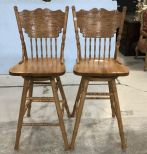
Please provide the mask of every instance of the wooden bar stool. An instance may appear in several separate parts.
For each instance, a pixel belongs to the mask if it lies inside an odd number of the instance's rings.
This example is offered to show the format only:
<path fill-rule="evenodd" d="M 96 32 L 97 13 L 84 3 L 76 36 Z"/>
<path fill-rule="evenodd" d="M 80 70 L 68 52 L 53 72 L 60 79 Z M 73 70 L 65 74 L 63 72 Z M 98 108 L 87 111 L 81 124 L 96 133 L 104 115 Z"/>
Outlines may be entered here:
<path fill-rule="evenodd" d="M 31 11 L 27 10 L 23 10 L 22 12 L 18 12 L 16 5 L 14 8 L 17 21 L 20 38 L 22 46 L 22 58 L 20 62 L 16 65 L 9 69 L 10 74 L 16 76 L 22 76 L 24 79 L 24 83 L 19 114 L 17 129 L 16 136 L 15 149 L 17 150 L 19 147 L 19 143 L 21 132 L 22 126 L 60 126 L 61 131 L 64 142 L 64 145 L 66 150 L 69 148 L 66 131 L 65 129 L 63 117 L 64 109 L 66 110 L 68 117 L 70 117 L 70 113 L 66 99 L 61 82 L 60 77 L 62 75 L 65 73 L 64 56 L 64 51 L 66 32 L 68 16 L 68 12 L 69 8 L 67 6 L 64 13 L 60 10 L 54 11 L 47 9 L 43 9 L 39 8 Z M 32 102 L 55 102 L 59 123 L 23 123 L 23 118 L 27 110 L 27 115 L 29 118 L 30 114 L 31 106 Z M 51 85 L 53 94 L 53 97 L 33 97 L 33 84 L 42 84 Z M 63 99 L 59 100 L 58 91 L 60 92 L 62 98 Z M 30 41 L 30 43 L 26 42 L 26 36 Z M 28 48 L 27 44 L 31 45 Z"/>
<path fill-rule="evenodd" d="M 147 71 L 147 9 L 145 10 L 141 13 L 141 21 L 140 34 L 139 41 L 138 42 L 135 51 L 136 49 L 136 58 L 138 55 L 138 51 L 143 52 L 141 53 L 145 53 L 145 58 L 144 71 Z"/>
<path fill-rule="evenodd" d="M 84 10 L 76 11 L 73 5 L 72 9 L 75 31 L 77 47 L 77 63 L 74 67 L 74 73 L 82 77 L 76 99 L 72 114 L 72 117 L 76 115 L 76 119 L 71 142 L 70 148 L 73 149 L 75 142 L 79 126 L 80 121 L 85 99 L 102 99 L 107 97 L 110 98 L 111 105 L 112 111 L 112 116 L 117 118 L 119 130 L 121 141 L 122 149 L 126 149 L 126 143 L 124 135 L 123 127 L 120 109 L 117 92 L 116 86 L 115 79 L 120 76 L 125 76 L 129 74 L 128 68 L 120 63 L 118 60 L 120 42 L 123 26 L 126 10 L 126 8 L 123 8 L 123 12 L 114 11 L 110 11 L 103 9 L 99 10 L 95 8 L 89 11 Z M 104 81 L 108 82 L 109 88 L 109 93 L 87 92 L 88 84 L 91 80 L 95 82 L 100 81 Z M 112 41 L 115 37 L 116 31 L 117 33 L 116 47 L 113 49 L 112 45 L 116 41 Z M 84 46 L 83 47 L 79 44 L 83 41 Z"/>

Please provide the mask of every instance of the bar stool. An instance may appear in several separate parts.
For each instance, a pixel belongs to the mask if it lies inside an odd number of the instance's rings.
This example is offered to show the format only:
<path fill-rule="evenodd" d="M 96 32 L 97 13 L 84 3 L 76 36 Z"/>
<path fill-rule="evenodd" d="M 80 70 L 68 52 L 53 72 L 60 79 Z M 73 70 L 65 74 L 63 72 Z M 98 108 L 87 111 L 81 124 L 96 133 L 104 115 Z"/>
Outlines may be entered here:
<path fill-rule="evenodd" d="M 145 53 L 145 58 L 144 71 L 147 71 L 147 9 L 145 10 L 141 13 L 141 20 L 140 35 L 139 40 L 135 49 L 136 53 L 136 58 L 138 55 L 138 51 L 143 52 L 141 53 Z"/>
<path fill-rule="evenodd" d="M 54 11 L 47 9 L 43 9 L 39 8 L 31 11 L 25 10 L 18 12 L 18 8 L 15 6 L 14 8 L 17 21 L 18 28 L 22 47 L 22 58 L 20 62 L 14 66 L 9 70 L 10 75 L 19 76 L 23 77 L 24 81 L 23 89 L 20 108 L 16 136 L 16 140 L 14 149 L 18 150 L 22 126 L 59 126 L 61 130 L 65 148 L 66 151 L 69 147 L 63 118 L 64 108 L 66 111 L 69 118 L 70 114 L 66 99 L 61 82 L 60 77 L 62 75 L 65 73 L 64 56 L 64 50 L 66 34 L 67 23 L 68 17 L 68 12 L 69 8 L 67 6 L 64 13 L 60 10 Z M 24 123 L 23 120 L 26 110 L 28 118 L 30 116 L 31 106 L 32 102 L 55 102 L 59 123 Z M 41 84 L 51 85 L 53 94 L 53 97 L 33 97 L 33 84 Z M 59 100 L 58 90 L 60 93 L 62 98 L 63 99 Z M 26 36 L 29 41 L 31 43 L 26 42 Z M 30 43 L 30 47 L 26 46 Z M 61 41 L 57 41 L 61 39 Z"/>
<path fill-rule="evenodd" d="M 117 11 L 110 11 L 103 9 L 99 9 L 99 10 L 95 8 L 89 11 L 83 10 L 77 11 L 73 5 L 72 9 L 75 32 L 77 47 L 77 62 L 75 65 L 73 70 L 75 75 L 81 76 L 81 80 L 77 95 L 72 114 L 73 118 L 76 114 L 76 119 L 73 132 L 70 147 L 73 150 L 75 142 L 79 126 L 83 109 L 85 99 L 102 99 L 109 96 L 111 104 L 112 112 L 112 116 L 117 118 L 117 119 L 121 141 L 122 149 L 126 149 L 126 143 L 124 135 L 123 126 L 120 109 L 118 97 L 115 80 L 120 76 L 127 76 L 129 73 L 128 68 L 119 62 L 119 48 L 120 42 L 123 26 L 126 10 L 125 6 L 122 13 Z M 109 93 L 87 92 L 88 84 L 91 81 L 95 82 L 100 81 L 104 81 L 108 82 L 109 89 Z M 111 40 L 115 37 L 117 31 L 117 37 L 115 51 L 113 51 L 112 44 L 115 43 Z M 84 46 L 81 45 L 83 41 Z"/>

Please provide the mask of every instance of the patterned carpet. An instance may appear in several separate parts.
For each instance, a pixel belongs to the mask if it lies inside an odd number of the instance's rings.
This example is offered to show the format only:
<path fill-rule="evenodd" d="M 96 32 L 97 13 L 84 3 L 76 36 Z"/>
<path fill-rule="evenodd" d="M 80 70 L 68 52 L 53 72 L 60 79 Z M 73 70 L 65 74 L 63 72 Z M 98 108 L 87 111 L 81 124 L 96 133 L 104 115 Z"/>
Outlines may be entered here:
<path fill-rule="evenodd" d="M 121 149 L 116 120 L 110 118 L 97 120 L 89 118 L 82 118 L 80 127 L 78 135 L 76 142 L 75 149 L 71 151 L 64 152 L 63 142 L 59 128 L 39 127 L 23 127 L 20 143 L 20 150 L 17 152 L 13 150 L 14 143 L 15 139 L 16 126 L 16 122 L 0 123 L 0 154 L 58 154 L 147 154 L 147 118 L 130 118 L 128 117 L 123 119 L 124 123 L 126 137 L 128 146 L 127 150 L 124 153 Z M 74 119 L 65 119 L 66 128 L 68 133 L 69 140 L 70 140 L 74 121 Z"/>

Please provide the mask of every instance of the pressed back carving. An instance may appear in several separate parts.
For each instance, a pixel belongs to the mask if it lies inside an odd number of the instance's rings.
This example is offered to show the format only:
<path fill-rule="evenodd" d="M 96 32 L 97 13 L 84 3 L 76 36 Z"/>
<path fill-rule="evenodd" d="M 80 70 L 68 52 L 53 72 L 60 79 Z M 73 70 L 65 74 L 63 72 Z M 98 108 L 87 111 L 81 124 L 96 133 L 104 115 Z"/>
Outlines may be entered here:
<path fill-rule="evenodd" d="M 126 7 L 125 6 L 122 13 L 117 11 L 118 10 L 110 11 L 103 9 L 99 9 L 99 10 L 95 8 L 89 11 L 83 10 L 78 11 L 76 12 L 74 5 L 72 8 L 75 30 L 78 52 L 78 56 L 77 61 L 79 62 L 81 58 L 87 59 L 88 58 L 101 59 L 110 58 L 111 56 L 112 48 L 114 41 L 111 40 L 113 40 L 116 33 L 117 32 L 116 48 L 114 48 L 114 52 L 113 57 L 117 58 L 118 54 L 119 46 L 122 32 L 125 15 L 126 11 Z M 84 41 L 83 42 L 85 43 L 81 43 L 81 40 L 83 36 Z M 84 47 L 81 46 L 81 44 L 84 44 Z"/>
<path fill-rule="evenodd" d="M 25 32 L 30 36 L 28 37 L 37 38 L 43 38 L 54 37 L 58 37 L 59 34 L 64 26 L 64 23 L 65 13 L 60 10 L 54 11 L 52 11 L 48 9 L 43 9 L 39 8 L 32 11 L 25 10 L 19 13 L 19 14 L 21 25 L 25 30 Z"/>
<path fill-rule="evenodd" d="M 121 22 L 120 22 L 122 18 L 122 14 L 120 12 L 116 11 L 110 11 L 103 9 L 98 10 L 98 9 L 95 8 L 89 11 L 81 10 L 76 13 L 77 19 L 77 25 L 79 29 L 80 27 L 80 32 L 83 33 L 84 37 L 104 37 L 102 38 L 108 37 L 112 37 L 115 32 L 116 34 L 116 29 L 120 27 Z"/>
<path fill-rule="evenodd" d="M 22 45 L 23 57 L 23 59 L 28 59 L 29 55 L 33 58 L 42 58 L 46 57 L 56 58 L 60 56 L 62 62 L 63 62 L 65 41 L 67 22 L 68 16 L 68 12 L 69 8 L 67 6 L 64 13 L 60 10 L 53 11 L 48 9 L 44 9 L 38 8 L 32 11 L 26 10 L 19 12 L 18 11 L 17 7 L 15 6 L 14 8 L 16 17 Z M 28 47 L 26 47 L 25 36 L 24 32 L 27 34 L 30 40 L 30 44 L 29 48 L 31 52 L 31 54 L 27 54 Z M 58 37 L 61 36 L 60 53 L 58 56 L 58 52 L 59 53 L 57 50 L 59 49 L 58 44 L 59 44 Z"/>

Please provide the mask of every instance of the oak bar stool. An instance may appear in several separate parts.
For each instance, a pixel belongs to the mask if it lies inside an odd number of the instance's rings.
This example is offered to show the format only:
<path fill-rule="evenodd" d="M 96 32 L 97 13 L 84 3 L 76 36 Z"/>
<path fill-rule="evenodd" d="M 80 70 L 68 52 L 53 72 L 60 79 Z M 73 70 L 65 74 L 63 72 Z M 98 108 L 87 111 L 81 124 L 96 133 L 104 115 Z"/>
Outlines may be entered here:
<path fill-rule="evenodd" d="M 135 51 L 136 49 L 136 56 L 138 56 L 138 50 L 143 53 L 145 53 L 145 58 L 144 71 L 147 71 L 147 9 L 145 10 L 141 13 L 141 21 L 140 34 L 139 41 L 138 42 Z"/>
<path fill-rule="evenodd" d="M 99 9 L 99 10 L 95 8 L 89 11 L 83 10 L 76 12 L 74 5 L 72 9 L 75 31 L 77 47 L 77 63 L 74 67 L 74 73 L 82 77 L 76 99 L 72 114 L 73 118 L 76 114 L 76 119 L 71 141 L 70 148 L 73 149 L 75 142 L 79 126 L 80 121 L 85 99 L 102 99 L 109 96 L 111 104 L 112 112 L 112 116 L 117 118 L 119 130 L 121 141 L 122 149 L 126 149 L 126 143 L 124 135 L 123 127 L 118 98 L 116 86 L 115 79 L 120 76 L 127 76 L 129 73 L 128 68 L 120 63 L 118 60 L 119 56 L 119 48 L 123 25 L 126 12 L 125 6 L 122 13 L 117 11 L 110 11 L 103 9 Z M 100 81 L 107 81 L 109 86 L 109 93 L 87 92 L 88 84 L 91 80 L 95 82 Z M 115 36 L 116 32 L 118 33 L 115 50 L 114 55 L 112 52 L 112 38 Z M 84 44 L 83 49 L 80 43 L 83 39 Z"/>
<path fill-rule="evenodd" d="M 60 77 L 62 75 L 65 73 L 64 56 L 64 51 L 66 32 L 69 8 L 67 6 L 64 13 L 60 10 L 54 11 L 47 9 L 43 9 L 39 8 L 31 11 L 27 10 L 23 10 L 22 12 L 18 12 L 18 8 L 15 6 L 14 8 L 18 26 L 22 48 L 22 60 L 16 65 L 9 69 L 10 74 L 16 76 L 22 76 L 24 79 L 24 83 L 19 114 L 17 129 L 16 136 L 15 149 L 17 150 L 19 147 L 19 143 L 21 132 L 22 126 L 60 126 L 61 131 L 64 142 L 65 149 L 67 150 L 69 146 L 68 143 L 67 136 L 65 128 L 63 118 L 63 113 L 65 108 L 69 118 L 70 114 L 66 99 L 61 82 Z M 31 104 L 33 102 L 55 102 L 59 123 L 23 123 L 23 118 L 26 112 L 28 117 L 30 116 Z M 53 97 L 32 97 L 33 89 L 33 84 L 42 84 L 51 85 L 53 93 Z M 25 35 L 27 35 L 30 41 L 30 47 L 28 50 L 25 40 Z M 57 45 L 59 36 L 61 36 L 61 42 L 60 46 Z M 62 99 L 63 100 L 59 100 L 58 91 L 59 89 Z M 58 48 L 60 50 L 58 53 Z"/>

